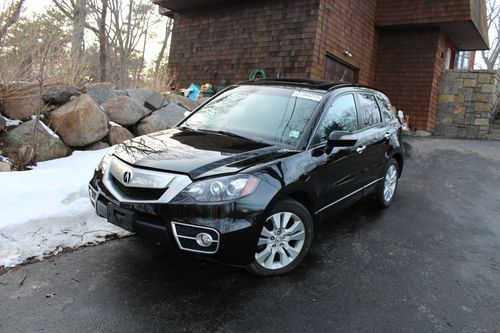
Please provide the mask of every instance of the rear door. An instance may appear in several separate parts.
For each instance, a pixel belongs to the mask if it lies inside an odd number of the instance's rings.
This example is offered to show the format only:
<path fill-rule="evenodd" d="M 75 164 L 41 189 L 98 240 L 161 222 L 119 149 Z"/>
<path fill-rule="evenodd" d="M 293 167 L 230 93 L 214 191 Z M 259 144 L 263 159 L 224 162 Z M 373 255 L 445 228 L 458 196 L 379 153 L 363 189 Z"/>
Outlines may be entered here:
<path fill-rule="evenodd" d="M 361 158 L 363 165 L 363 186 L 374 184 L 379 181 L 382 176 L 385 163 L 385 155 L 387 151 L 388 143 L 388 139 L 387 128 L 382 118 L 380 110 L 377 103 L 375 95 L 368 91 L 366 92 L 357 92 L 356 95 L 359 107 L 360 128 L 362 129 L 359 134 L 358 139 L 357 151 Z"/>

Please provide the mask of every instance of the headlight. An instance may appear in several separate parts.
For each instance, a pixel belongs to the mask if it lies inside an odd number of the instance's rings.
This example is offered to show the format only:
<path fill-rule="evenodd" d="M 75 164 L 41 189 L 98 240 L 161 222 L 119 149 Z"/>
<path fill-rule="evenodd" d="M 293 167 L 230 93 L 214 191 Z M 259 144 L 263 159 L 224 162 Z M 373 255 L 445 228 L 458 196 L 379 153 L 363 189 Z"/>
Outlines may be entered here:
<path fill-rule="evenodd" d="M 108 168 L 112 158 L 114 150 L 112 148 L 110 149 L 109 149 L 100 162 L 96 168 L 96 171 L 102 170 L 103 174 L 107 169 Z"/>
<path fill-rule="evenodd" d="M 249 175 L 239 175 L 235 176 L 224 177 L 195 182 L 184 189 L 178 196 L 183 197 L 188 196 L 197 201 L 204 202 L 215 202 L 232 200 L 246 196 L 254 192 L 259 182 L 259 178 Z"/>

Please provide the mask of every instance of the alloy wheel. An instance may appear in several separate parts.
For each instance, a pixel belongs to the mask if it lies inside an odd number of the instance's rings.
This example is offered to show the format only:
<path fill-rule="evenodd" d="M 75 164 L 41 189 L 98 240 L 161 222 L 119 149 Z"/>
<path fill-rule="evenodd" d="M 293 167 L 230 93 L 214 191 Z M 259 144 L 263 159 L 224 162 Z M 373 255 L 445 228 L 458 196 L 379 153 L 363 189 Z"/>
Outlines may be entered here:
<path fill-rule="evenodd" d="M 275 270 L 286 267 L 296 259 L 300 253 L 304 245 L 305 237 L 305 227 L 303 221 L 296 215 L 290 212 L 280 212 L 274 214 L 267 219 L 265 224 L 262 229 L 259 239 L 255 256 L 257 263 L 266 269 Z"/>
<path fill-rule="evenodd" d="M 397 183 L 397 169 L 396 167 L 393 163 L 387 170 L 384 182 L 384 188 L 383 192 L 385 202 L 390 202 L 395 192 Z"/>

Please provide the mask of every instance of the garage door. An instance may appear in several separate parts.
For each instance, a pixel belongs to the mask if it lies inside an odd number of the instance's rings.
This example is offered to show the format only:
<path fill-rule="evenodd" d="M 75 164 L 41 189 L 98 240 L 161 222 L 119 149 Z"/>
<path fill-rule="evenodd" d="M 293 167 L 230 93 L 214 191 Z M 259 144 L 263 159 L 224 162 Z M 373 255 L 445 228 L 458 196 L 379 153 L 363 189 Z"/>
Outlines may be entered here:
<path fill-rule="evenodd" d="M 345 63 L 340 61 L 332 56 L 326 55 L 325 62 L 324 72 L 323 79 L 336 82 L 357 83 L 358 70 L 356 68 L 352 67 Z"/>

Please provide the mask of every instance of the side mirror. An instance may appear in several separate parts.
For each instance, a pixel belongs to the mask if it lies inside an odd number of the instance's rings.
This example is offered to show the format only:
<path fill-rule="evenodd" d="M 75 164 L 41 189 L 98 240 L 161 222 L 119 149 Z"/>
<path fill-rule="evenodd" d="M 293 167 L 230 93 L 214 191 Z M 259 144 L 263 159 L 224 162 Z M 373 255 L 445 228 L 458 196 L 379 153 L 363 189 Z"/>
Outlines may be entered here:
<path fill-rule="evenodd" d="M 351 134 L 350 132 L 340 131 L 334 131 L 329 135 L 325 149 L 325 154 L 330 154 L 335 147 L 350 147 L 354 146 L 357 142 L 358 141 L 356 136 Z"/>

